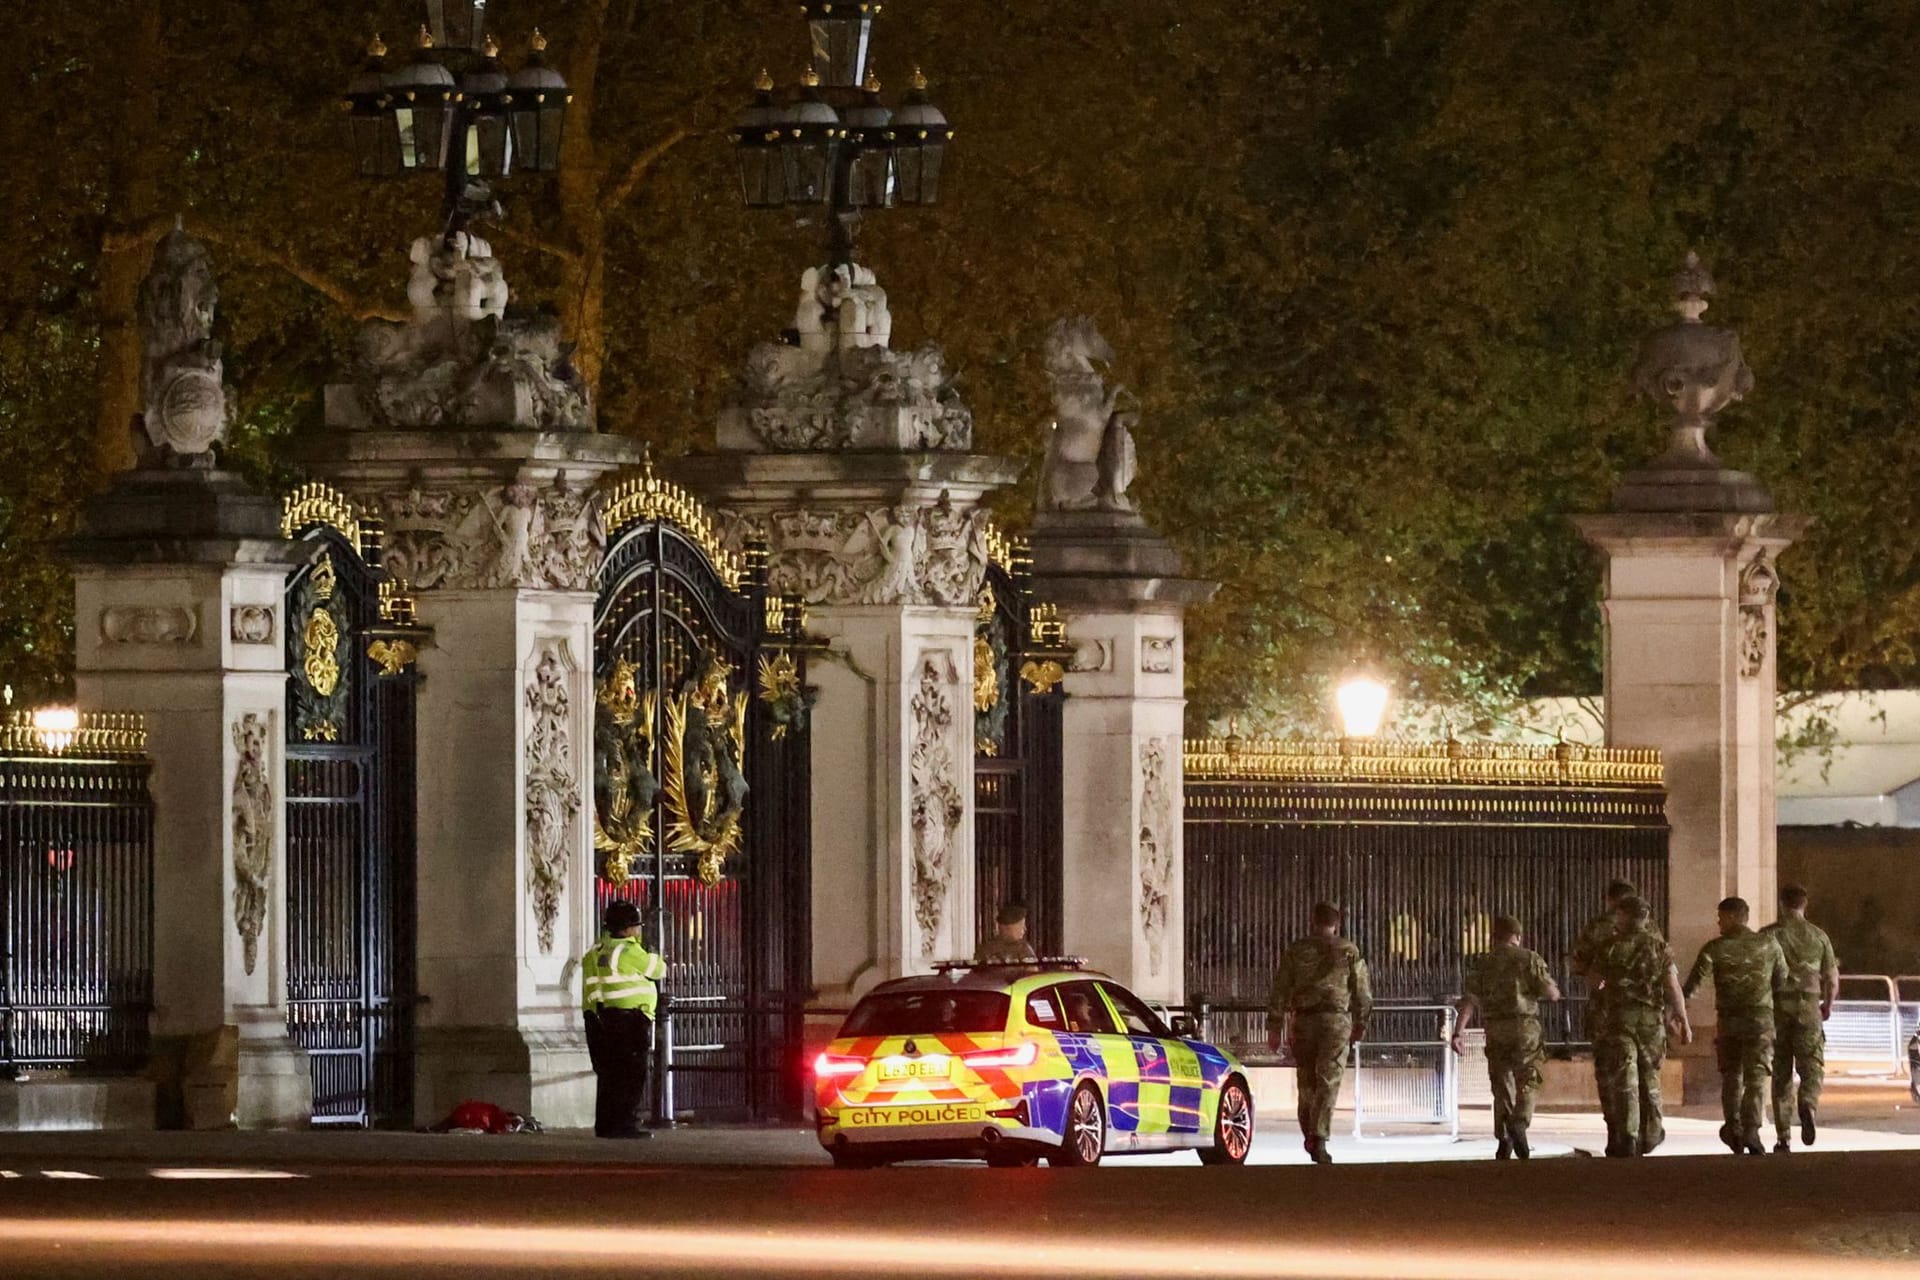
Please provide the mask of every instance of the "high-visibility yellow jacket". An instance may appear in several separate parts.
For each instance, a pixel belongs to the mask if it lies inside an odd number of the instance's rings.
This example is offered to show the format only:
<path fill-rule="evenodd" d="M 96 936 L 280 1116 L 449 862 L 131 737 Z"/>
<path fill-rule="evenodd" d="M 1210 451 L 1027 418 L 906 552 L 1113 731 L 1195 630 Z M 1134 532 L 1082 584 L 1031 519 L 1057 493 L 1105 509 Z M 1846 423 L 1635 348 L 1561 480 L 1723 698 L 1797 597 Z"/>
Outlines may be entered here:
<path fill-rule="evenodd" d="M 641 1010 L 650 1018 L 654 1016 L 658 997 L 656 982 L 667 974 L 665 958 L 646 950 L 637 937 L 616 937 L 603 933 L 597 942 L 587 949 L 582 961 L 582 1007 L 586 1010 L 604 1008 Z"/>

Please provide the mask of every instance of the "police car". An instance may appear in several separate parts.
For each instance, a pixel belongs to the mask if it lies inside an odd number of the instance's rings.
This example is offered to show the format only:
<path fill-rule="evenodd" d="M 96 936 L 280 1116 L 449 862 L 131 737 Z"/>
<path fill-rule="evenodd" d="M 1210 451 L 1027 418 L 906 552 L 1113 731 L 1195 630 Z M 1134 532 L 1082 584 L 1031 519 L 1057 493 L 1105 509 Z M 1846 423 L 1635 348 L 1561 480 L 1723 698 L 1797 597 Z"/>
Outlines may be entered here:
<path fill-rule="evenodd" d="M 815 1063 L 817 1137 L 838 1167 L 859 1168 L 912 1159 L 983 1158 L 993 1166 L 1032 1165 L 1044 1156 L 1055 1166 L 1093 1166 L 1109 1155 L 1192 1149 L 1207 1164 L 1244 1164 L 1253 1141 L 1254 1107 L 1244 1068 L 1231 1055 L 1194 1037 L 1184 1018 L 1171 1029 L 1148 1004 L 1115 980 L 1069 961 L 1047 960 L 1025 965 L 945 966 L 935 974 L 885 982 L 861 1000 Z"/>

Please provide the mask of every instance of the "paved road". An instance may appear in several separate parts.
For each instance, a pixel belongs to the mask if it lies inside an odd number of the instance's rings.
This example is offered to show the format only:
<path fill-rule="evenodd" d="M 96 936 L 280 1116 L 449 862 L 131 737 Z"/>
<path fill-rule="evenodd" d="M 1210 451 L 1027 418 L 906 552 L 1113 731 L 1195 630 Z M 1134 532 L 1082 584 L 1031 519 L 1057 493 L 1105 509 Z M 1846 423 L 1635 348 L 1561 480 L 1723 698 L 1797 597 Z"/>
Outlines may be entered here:
<path fill-rule="evenodd" d="M 1314 1277 L 1329 1280 L 1516 1280 L 1575 1274 L 1625 1278 L 1915 1275 L 1920 1258 L 1920 1151 L 1797 1154 L 1790 1158 L 1684 1157 L 1628 1162 L 1589 1159 L 1217 1169 L 1118 1165 L 1086 1172 L 929 1166 L 847 1174 L 828 1169 L 599 1162 L 591 1140 L 468 1139 L 486 1147 L 431 1147 L 459 1140 L 397 1137 L 371 1162 L 349 1144 L 329 1160 L 312 1160 L 313 1135 L 251 1142 L 261 1161 L 231 1161 L 244 1136 L 226 1138 L 228 1159 L 200 1169 L 179 1160 L 116 1159 L 66 1140 L 67 1167 L 16 1168 L 0 1185 L 0 1276 L 9 1277 L 504 1277 L 614 1275 L 1124 1277 L 1148 1275 Z M 23 1138 L 7 1137 L 0 1158 L 21 1167 Z M 460 1158 L 414 1158 L 435 1151 L 466 1151 Z"/>

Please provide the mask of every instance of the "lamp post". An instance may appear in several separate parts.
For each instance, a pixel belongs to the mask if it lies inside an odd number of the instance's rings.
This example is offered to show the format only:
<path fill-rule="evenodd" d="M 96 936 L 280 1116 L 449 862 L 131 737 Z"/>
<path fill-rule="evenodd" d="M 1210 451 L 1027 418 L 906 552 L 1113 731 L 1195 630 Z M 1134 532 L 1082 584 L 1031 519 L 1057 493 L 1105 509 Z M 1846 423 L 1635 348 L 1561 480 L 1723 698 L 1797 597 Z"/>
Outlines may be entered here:
<path fill-rule="evenodd" d="M 854 231 L 867 210 L 937 204 L 941 190 L 945 153 L 955 131 L 927 93 L 927 80 L 916 68 L 908 95 L 897 112 L 885 106 L 880 80 L 869 64 L 873 21 L 884 6 L 877 0 L 808 0 L 804 5 L 813 58 L 800 84 L 782 96 L 765 70 L 758 77 L 755 97 L 739 115 L 734 133 L 744 201 L 748 208 L 824 209 L 829 212 L 829 266 L 852 264 Z"/>
<path fill-rule="evenodd" d="M 449 237 L 493 203 L 487 181 L 520 172 L 554 172 L 559 166 L 562 127 L 570 94 L 564 78 L 545 62 L 546 39 L 535 28 L 522 66 L 510 73 L 501 65 L 499 44 L 484 32 L 485 0 L 428 0 L 428 21 L 422 25 L 411 61 L 390 71 L 385 44 L 376 36 L 367 48 L 367 59 L 350 79 L 344 101 L 358 174 L 373 179 L 437 171 L 445 174 L 442 216 Z"/>

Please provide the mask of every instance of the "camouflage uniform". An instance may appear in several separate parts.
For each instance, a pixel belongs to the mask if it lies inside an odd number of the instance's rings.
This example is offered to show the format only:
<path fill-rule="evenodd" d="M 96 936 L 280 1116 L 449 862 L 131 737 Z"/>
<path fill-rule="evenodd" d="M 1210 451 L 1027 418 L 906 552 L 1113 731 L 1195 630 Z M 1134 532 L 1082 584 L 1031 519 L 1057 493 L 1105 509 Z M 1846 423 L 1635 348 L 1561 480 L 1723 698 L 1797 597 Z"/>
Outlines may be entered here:
<path fill-rule="evenodd" d="M 972 960 L 975 965 L 1025 964 L 1034 962 L 1037 958 L 1033 947 L 1023 939 L 1010 939 L 996 933 L 985 938 L 980 943 Z"/>
<path fill-rule="evenodd" d="M 1714 984 L 1716 1011 L 1716 1058 L 1722 1080 L 1723 1138 L 1731 1144 L 1741 1136 L 1757 1134 L 1763 1120 L 1766 1091 L 1774 1053 L 1774 992 L 1786 984 L 1787 968 L 1783 952 L 1773 936 L 1742 926 L 1733 932 L 1721 935 L 1703 946 L 1682 988 L 1688 999 L 1709 980 Z"/>
<path fill-rule="evenodd" d="M 1516 1128 L 1523 1136 L 1532 1119 L 1535 1093 L 1541 1082 L 1541 1065 L 1544 1060 L 1537 1002 L 1547 995 L 1553 984 L 1544 961 L 1537 953 L 1509 941 L 1476 959 L 1463 987 L 1478 1006 L 1486 1028 L 1486 1053 L 1492 1097 L 1495 1133 L 1504 1141 Z"/>
<path fill-rule="evenodd" d="M 1829 982 L 1838 976 L 1837 958 L 1827 933 L 1802 918 L 1787 916 L 1762 931 L 1778 942 L 1786 959 L 1788 978 L 1775 1003 L 1775 1030 L 1772 1090 L 1774 1120 L 1779 1137 L 1785 1142 L 1796 1110 L 1816 1115 L 1824 1077 L 1824 1030 L 1819 1009 Z M 1794 1076 L 1799 1077 L 1796 1100 Z"/>
<path fill-rule="evenodd" d="M 1299 1122 L 1303 1136 L 1310 1142 L 1327 1140 L 1356 1020 L 1362 1032 L 1371 1013 L 1372 1001 L 1367 965 L 1351 941 L 1313 936 L 1294 941 L 1285 952 L 1273 978 L 1267 1023 L 1270 1032 L 1279 1033 L 1289 1012 L 1292 1016 L 1292 1047 L 1297 1069 Z"/>
<path fill-rule="evenodd" d="M 1583 1019 L 1584 1035 L 1589 1042 L 1597 1041 L 1599 1034 L 1597 986 L 1599 981 L 1593 970 L 1598 954 L 1616 937 L 1614 914 L 1610 911 L 1590 920 L 1583 928 L 1577 938 L 1571 956 L 1574 971 L 1585 978 L 1588 990 L 1588 1000 Z M 1643 927 L 1657 939 L 1664 941 L 1661 931 L 1650 921 Z"/>
<path fill-rule="evenodd" d="M 1612 1145 L 1621 1140 L 1637 1141 L 1640 1153 L 1653 1150 L 1664 1138 L 1659 1072 L 1666 1046 L 1667 975 L 1673 965 L 1669 948 L 1659 934 L 1643 923 L 1627 934 L 1617 934 L 1595 955 L 1588 972 L 1603 988 L 1591 1004 L 1596 1082 Z"/>

